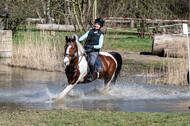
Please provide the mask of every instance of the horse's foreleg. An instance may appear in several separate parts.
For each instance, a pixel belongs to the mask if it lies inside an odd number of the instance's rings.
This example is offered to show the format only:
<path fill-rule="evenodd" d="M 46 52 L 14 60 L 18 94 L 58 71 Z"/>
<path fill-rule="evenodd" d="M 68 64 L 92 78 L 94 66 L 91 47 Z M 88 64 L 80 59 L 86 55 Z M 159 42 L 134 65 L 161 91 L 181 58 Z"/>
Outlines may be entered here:
<path fill-rule="evenodd" d="M 56 99 L 63 99 L 65 96 L 75 85 L 73 85 L 69 84 L 59 95 Z"/>

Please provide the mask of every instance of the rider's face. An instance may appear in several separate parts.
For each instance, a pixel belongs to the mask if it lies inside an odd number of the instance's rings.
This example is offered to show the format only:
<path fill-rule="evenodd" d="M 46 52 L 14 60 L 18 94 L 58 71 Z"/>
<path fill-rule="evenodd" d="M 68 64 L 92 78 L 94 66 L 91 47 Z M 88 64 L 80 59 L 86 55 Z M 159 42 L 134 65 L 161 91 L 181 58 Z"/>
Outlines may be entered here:
<path fill-rule="evenodd" d="M 93 28 L 97 30 L 100 29 L 101 26 L 97 23 L 95 23 L 93 27 L 95 27 Z"/>

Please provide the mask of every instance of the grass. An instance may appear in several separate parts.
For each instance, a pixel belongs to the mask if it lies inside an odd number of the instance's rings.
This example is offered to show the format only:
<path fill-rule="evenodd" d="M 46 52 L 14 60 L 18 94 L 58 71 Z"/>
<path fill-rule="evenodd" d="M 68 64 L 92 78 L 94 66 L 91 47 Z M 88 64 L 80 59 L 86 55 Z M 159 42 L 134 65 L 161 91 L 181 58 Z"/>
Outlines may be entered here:
<path fill-rule="evenodd" d="M 144 51 L 151 52 L 152 44 L 152 40 L 150 39 L 146 39 L 138 38 L 137 35 L 133 33 L 131 34 L 127 32 L 119 32 L 115 30 L 110 30 L 109 29 L 108 34 L 105 34 L 104 47 L 105 48 L 109 47 L 110 43 L 112 44 L 111 48 L 114 49 L 128 50 L 135 51 Z M 38 40 L 44 40 L 44 37 L 49 37 L 45 39 L 51 42 L 64 44 L 65 40 L 65 36 L 71 36 L 77 33 L 72 32 L 56 32 L 56 37 L 51 37 L 49 31 L 39 31 L 34 29 L 36 28 L 31 26 L 29 30 L 28 27 L 20 27 L 20 29 L 14 37 L 13 35 L 13 44 L 22 44 L 27 42 L 28 40 L 29 39 L 33 41 L 37 41 L 42 42 Z"/>
<path fill-rule="evenodd" d="M 146 52 L 151 52 L 152 48 L 152 41 L 149 39 L 136 38 L 138 37 L 134 38 L 132 38 L 120 39 L 118 42 L 116 39 L 116 45 L 112 47 L 115 49 L 118 48 L 116 49 L 127 50 L 131 51 Z"/>
<path fill-rule="evenodd" d="M 128 33 L 122 34 L 111 34 L 108 32 L 109 33 L 105 35 L 105 40 L 104 42 L 105 46 L 108 46 L 112 48 L 112 49 L 116 49 L 132 51 L 143 52 L 151 52 L 152 50 L 152 41 L 151 39 L 141 38 L 137 37 L 136 33 L 135 35 L 127 34 Z M 111 46 L 108 45 L 112 44 L 111 45 Z"/>
<path fill-rule="evenodd" d="M 163 67 L 164 68 L 166 69 L 168 66 L 168 61 L 156 60 L 143 61 L 139 61 L 132 59 L 126 59 L 124 60 L 123 61 L 124 66 L 123 64 L 124 69 L 123 70 L 125 71 L 122 71 L 123 74 L 126 73 L 132 74 L 143 73 L 146 71 L 150 71 L 154 72 L 152 71 L 157 72 L 164 71 Z"/>
<path fill-rule="evenodd" d="M 0 120 L 0 125 L 59 125 L 69 125 L 90 126 L 111 126 L 118 125 L 116 126 L 139 125 L 171 125 L 179 125 L 188 126 L 190 123 L 190 114 L 167 113 L 156 113 L 134 112 L 122 112 L 114 111 L 116 112 L 108 111 L 97 111 L 75 110 L 51 110 L 47 111 L 43 110 L 0 110 L 1 111 Z"/>

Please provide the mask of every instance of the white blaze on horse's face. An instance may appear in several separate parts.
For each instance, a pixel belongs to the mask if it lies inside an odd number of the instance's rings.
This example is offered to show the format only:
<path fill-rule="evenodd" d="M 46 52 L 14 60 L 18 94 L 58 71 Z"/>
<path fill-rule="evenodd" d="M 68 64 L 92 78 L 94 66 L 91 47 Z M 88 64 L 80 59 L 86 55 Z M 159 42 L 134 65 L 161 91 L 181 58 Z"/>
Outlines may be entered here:
<path fill-rule="evenodd" d="M 67 55 L 64 57 L 64 61 L 63 61 L 66 66 L 70 65 L 70 63 L 69 56 Z M 64 54 L 70 54 L 69 51 L 72 46 L 70 44 L 67 48 L 66 53 Z"/>
<path fill-rule="evenodd" d="M 64 59 L 64 63 L 66 67 L 67 66 L 70 64 L 69 57 L 67 55 Z"/>

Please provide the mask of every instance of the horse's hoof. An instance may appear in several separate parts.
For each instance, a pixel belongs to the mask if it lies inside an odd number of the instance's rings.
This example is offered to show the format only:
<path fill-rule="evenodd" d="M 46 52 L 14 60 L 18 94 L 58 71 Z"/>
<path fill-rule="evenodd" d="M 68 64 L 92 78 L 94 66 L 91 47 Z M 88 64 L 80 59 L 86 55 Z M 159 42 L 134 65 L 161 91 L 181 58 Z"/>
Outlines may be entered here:
<path fill-rule="evenodd" d="M 57 98 L 53 98 L 50 100 L 55 101 L 56 101 Z"/>
<path fill-rule="evenodd" d="M 52 98 L 52 101 L 55 102 L 60 102 L 64 101 L 64 98 Z"/>

